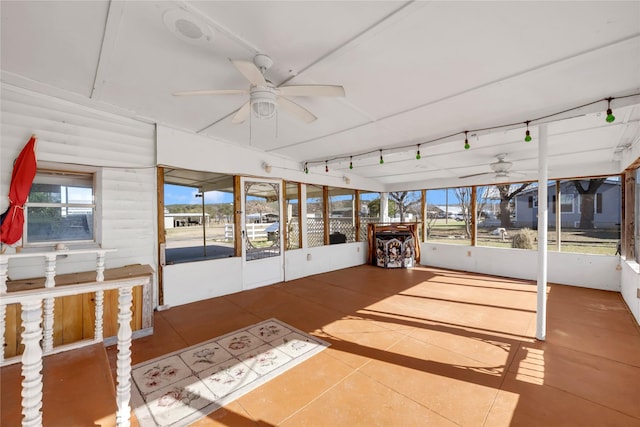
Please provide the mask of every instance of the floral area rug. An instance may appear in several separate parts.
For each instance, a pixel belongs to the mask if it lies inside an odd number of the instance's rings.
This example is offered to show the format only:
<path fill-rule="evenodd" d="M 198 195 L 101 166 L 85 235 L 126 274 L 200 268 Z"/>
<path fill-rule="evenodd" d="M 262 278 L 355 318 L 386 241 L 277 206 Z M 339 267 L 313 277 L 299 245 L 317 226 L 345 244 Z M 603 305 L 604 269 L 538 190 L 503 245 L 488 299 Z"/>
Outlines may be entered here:
<path fill-rule="evenodd" d="M 311 336 L 276 319 L 270 319 L 194 346 L 136 365 L 132 369 L 132 405 L 141 427 L 187 426 L 194 422 L 325 349 L 329 344 L 321 339 Z"/>

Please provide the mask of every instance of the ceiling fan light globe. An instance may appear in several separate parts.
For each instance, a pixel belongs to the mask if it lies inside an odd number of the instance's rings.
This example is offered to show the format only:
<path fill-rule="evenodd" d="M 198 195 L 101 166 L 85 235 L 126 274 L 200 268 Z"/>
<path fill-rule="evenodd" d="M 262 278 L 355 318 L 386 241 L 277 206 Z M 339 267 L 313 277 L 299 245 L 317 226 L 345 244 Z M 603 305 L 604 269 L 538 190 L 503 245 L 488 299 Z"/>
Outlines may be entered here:
<path fill-rule="evenodd" d="M 266 101 L 253 101 L 252 104 L 252 109 L 256 118 L 261 119 L 268 119 L 273 117 L 276 110 L 276 106 L 274 102 Z"/>
<path fill-rule="evenodd" d="M 276 100 L 276 95 L 272 88 L 256 88 L 251 91 L 251 108 L 256 118 L 261 119 L 271 119 L 275 114 L 277 105 Z"/>

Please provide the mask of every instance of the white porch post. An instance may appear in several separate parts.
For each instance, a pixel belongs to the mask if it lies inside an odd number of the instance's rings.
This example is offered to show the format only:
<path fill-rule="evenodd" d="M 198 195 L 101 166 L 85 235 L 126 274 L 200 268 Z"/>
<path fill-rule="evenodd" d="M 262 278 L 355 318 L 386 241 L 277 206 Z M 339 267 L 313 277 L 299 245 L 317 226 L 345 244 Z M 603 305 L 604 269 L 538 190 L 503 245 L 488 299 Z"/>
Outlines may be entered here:
<path fill-rule="evenodd" d="M 537 290 L 537 306 L 536 339 L 544 341 L 546 337 L 546 300 L 547 278 L 547 244 L 548 222 L 548 189 L 547 185 L 548 177 L 548 129 L 547 124 L 540 124 L 539 129 L 538 160 L 539 161 L 538 180 L 538 263 Z"/>
<path fill-rule="evenodd" d="M 42 329 L 41 325 L 42 311 L 42 300 L 36 300 L 22 303 L 22 312 L 21 317 L 23 326 L 22 341 L 25 347 L 22 356 L 22 375 L 24 378 L 22 382 L 22 412 L 23 416 L 22 427 L 31 427 L 42 426 L 42 389 L 43 385 L 42 376 L 42 357 L 43 353 L 40 344 L 42 337 Z"/>
<path fill-rule="evenodd" d="M 308 235 L 307 204 L 306 202 L 307 198 L 307 186 L 303 184 L 300 187 L 300 194 L 299 196 L 301 212 L 300 213 L 300 221 L 299 225 L 302 238 L 301 240 L 302 244 L 302 248 L 308 248 Z"/>
<path fill-rule="evenodd" d="M 132 331 L 130 323 L 132 318 L 131 306 L 132 304 L 132 287 L 123 287 L 119 289 L 118 305 L 119 309 L 118 316 L 117 351 L 117 376 L 116 399 L 117 404 L 116 423 L 117 427 L 130 427 L 130 412 L 131 382 L 130 378 L 131 368 L 131 345 Z"/>
<path fill-rule="evenodd" d="M 380 212 L 379 214 L 380 222 L 385 223 L 389 222 L 388 207 L 388 193 L 384 192 L 380 194 Z"/>

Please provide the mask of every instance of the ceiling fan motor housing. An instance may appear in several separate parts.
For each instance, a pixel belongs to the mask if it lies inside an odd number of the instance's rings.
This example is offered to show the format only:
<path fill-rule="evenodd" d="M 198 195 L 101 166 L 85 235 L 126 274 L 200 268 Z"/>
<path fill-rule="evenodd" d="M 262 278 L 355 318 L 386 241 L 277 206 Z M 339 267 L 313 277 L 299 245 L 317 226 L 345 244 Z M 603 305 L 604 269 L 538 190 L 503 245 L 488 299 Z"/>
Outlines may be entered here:
<path fill-rule="evenodd" d="M 505 173 L 509 171 L 512 165 L 512 163 L 504 160 L 503 158 L 499 158 L 498 162 L 491 163 L 490 166 L 494 172 L 499 173 Z"/>

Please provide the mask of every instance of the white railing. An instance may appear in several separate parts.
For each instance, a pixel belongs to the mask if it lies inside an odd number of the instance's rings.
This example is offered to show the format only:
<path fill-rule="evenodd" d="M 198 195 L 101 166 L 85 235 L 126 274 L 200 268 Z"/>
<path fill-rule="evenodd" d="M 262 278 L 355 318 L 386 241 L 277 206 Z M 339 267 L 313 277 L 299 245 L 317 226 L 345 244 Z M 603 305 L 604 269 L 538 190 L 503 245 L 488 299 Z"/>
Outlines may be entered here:
<path fill-rule="evenodd" d="M 244 226 L 249 240 L 267 239 L 268 233 L 264 230 L 275 223 L 248 223 Z M 234 224 L 225 224 L 224 230 L 225 234 L 225 239 L 230 240 L 234 239 Z"/>
<path fill-rule="evenodd" d="M 103 301 L 104 291 L 118 289 L 118 311 L 117 354 L 116 370 L 117 374 L 116 400 L 117 404 L 116 423 L 117 427 L 128 427 L 130 423 L 130 405 L 131 385 L 130 381 L 131 363 L 131 344 L 132 330 L 130 324 L 133 287 L 149 284 L 151 276 L 141 276 L 108 281 L 104 283 L 104 260 L 107 252 L 113 252 L 113 249 L 91 249 L 30 253 L 0 254 L 0 363 L 7 364 L 22 361 L 22 402 L 23 426 L 42 426 L 42 359 L 44 355 L 72 349 L 102 341 Z M 94 338 L 53 348 L 53 298 L 84 294 L 96 293 L 96 317 Z M 64 255 L 86 254 L 95 252 L 97 261 L 96 270 L 96 280 L 92 282 L 55 287 L 55 265 L 57 256 Z M 45 257 L 45 287 L 34 289 L 7 292 L 7 276 L 10 258 Z M 22 310 L 21 316 L 23 329 L 21 337 L 24 348 L 22 355 L 9 360 L 4 358 L 4 334 L 6 326 L 6 307 L 10 304 L 21 304 Z"/>

